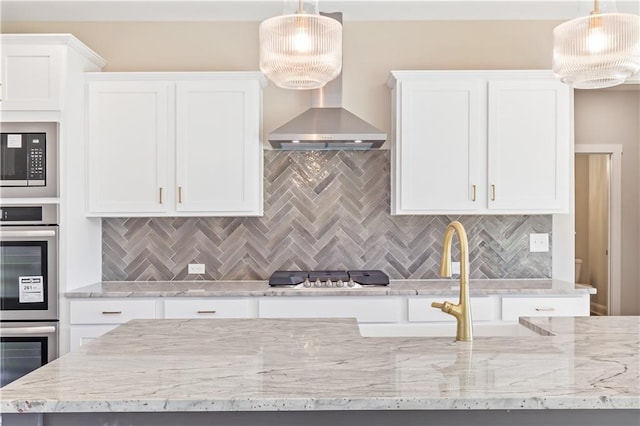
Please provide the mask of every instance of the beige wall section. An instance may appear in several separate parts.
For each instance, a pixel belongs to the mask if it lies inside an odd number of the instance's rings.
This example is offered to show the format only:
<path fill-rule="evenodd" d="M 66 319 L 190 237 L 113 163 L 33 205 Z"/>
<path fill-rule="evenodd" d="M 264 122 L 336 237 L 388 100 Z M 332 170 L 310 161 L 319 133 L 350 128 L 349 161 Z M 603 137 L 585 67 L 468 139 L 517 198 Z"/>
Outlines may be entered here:
<path fill-rule="evenodd" d="M 589 212 L 588 208 L 589 204 L 589 158 L 588 154 L 577 154 L 575 157 L 575 250 L 575 257 L 582 260 L 581 276 L 575 278 L 577 282 L 585 283 L 589 284 L 589 258 L 588 254 L 589 240 Z"/>
<path fill-rule="evenodd" d="M 345 107 L 389 134 L 391 125 L 390 92 L 386 85 L 390 70 L 412 69 L 549 69 L 551 64 L 552 31 L 557 21 L 420 21 L 396 22 L 345 22 L 343 41 L 343 103 Z M 2 33 L 71 33 L 105 58 L 108 63 L 103 71 L 181 71 L 258 70 L 258 22 L 166 23 L 112 22 L 13 23 L 9 22 L 2 25 Z M 308 91 L 288 91 L 269 84 L 264 93 L 264 126 L 265 134 L 310 107 L 310 96 Z"/>
<path fill-rule="evenodd" d="M 640 209 L 639 205 L 640 191 L 639 165 L 640 159 L 639 147 L 640 142 L 640 90 L 576 90 L 575 95 L 575 114 L 576 118 L 575 141 L 580 144 L 623 144 L 622 169 L 622 283 L 622 314 L 631 315 L 640 314 L 640 269 L 638 261 L 640 257 L 640 242 L 638 237 L 640 233 Z"/>

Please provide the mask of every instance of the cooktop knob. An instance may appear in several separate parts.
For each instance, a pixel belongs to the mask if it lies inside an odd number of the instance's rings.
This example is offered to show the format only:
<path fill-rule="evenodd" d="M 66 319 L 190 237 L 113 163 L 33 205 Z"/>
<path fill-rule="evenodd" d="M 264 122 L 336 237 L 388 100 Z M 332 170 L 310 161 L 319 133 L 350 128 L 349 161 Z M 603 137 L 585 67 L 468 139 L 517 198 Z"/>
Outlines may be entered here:
<path fill-rule="evenodd" d="M 332 283 L 331 279 L 326 279 L 328 280 L 324 283 L 324 287 L 333 287 L 333 281 Z"/>
<path fill-rule="evenodd" d="M 354 287 L 355 284 L 353 280 L 351 279 L 350 279 L 347 284 L 349 288 L 350 287 Z"/>
<path fill-rule="evenodd" d="M 337 287 L 341 288 L 344 287 L 344 283 L 343 281 L 339 279 L 336 284 L 336 288 Z"/>
<path fill-rule="evenodd" d="M 322 287 L 322 283 L 319 278 L 314 282 L 314 286 L 317 287 Z"/>
<path fill-rule="evenodd" d="M 307 288 L 312 287 L 312 283 L 307 279 L 309 278 L 305 279 L 304 284 L 303 282 L 303 286 Z"/>

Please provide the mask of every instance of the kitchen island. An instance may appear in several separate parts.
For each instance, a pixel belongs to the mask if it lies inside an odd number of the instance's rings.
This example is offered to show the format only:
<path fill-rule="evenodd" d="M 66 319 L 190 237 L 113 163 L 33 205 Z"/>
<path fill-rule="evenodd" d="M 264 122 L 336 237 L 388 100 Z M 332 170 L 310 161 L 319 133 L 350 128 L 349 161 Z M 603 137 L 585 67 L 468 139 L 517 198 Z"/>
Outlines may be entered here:
<path fill-rule="evenodd" d="M 522 325 L 545 335 L 521 337 L 478 337 L 471 343 L 455 343 L 452 338 L 362 338 L 355 319 L 237 319 L 133 320 L 1 389 L 1 407 L 3 414 L 3 426 L 30 424 L 89 426 L 111 424 L 152 425 L 189 424 L 278 425 L 417 424 L 489 422 L 496 424 L 637 425 L 640 418 L 640 317 L 588 317 L 580 318 L 521 318 Z"/>

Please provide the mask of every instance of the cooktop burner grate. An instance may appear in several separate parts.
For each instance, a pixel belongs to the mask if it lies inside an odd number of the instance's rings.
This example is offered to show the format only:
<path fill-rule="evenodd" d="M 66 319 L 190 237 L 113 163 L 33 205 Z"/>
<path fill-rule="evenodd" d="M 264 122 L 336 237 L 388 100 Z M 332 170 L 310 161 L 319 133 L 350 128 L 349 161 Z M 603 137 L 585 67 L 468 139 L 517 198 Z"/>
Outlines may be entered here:
<path fill-rule="evenodd" d="M 366 286 L 387 286 L 389 283 L 389 277 L 383 272 L 379 270 L 323 270 L 319 271 L 275 271 L 269 279 L 269 286 L 283 286 L 303 288 L 318 288 L 322 287 L 343 288 L 360 288 Z"/>

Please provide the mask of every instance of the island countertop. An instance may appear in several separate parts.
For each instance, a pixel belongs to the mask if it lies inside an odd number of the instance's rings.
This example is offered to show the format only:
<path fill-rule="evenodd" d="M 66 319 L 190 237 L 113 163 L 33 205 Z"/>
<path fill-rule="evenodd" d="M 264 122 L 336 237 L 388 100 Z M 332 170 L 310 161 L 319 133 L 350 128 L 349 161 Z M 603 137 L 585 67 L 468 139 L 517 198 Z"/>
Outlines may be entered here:
<path fill-rule="evenodd" d="M 459 280 L 390 280 L 389 286 L 371 286 L 359 289 L 311 288 L 298 289 L 283 287 L 270 287 L 266 280 L 248 281 L 104 281 L 67 291 L 64 295 L 69 298 L 111 298 L 134 297 L 221 297 L 268 296 L 374 296 L 397 295 L 446 295 L 457 294 L 459 290 Z M 596 294 L 596 288 L 552 279 L 488 279 L 486 280 L 470 280 L 470 295 L 517 294 Z"/>
<path fill-rule="evenodd" d="M 557 318 L 521 318 L 526 327 L 554 335 L 523 337 L 478 337 L 471 343 L 454 342 L 452 338 L 362 338 L 354 319 L 234 319 L 134 320 L 4 387 L 1 391 L 1 411 L 7 413 L 167 412 L 374 410 L 494 410 L 640 409 L 640 317 L 595 317 Z"/>

